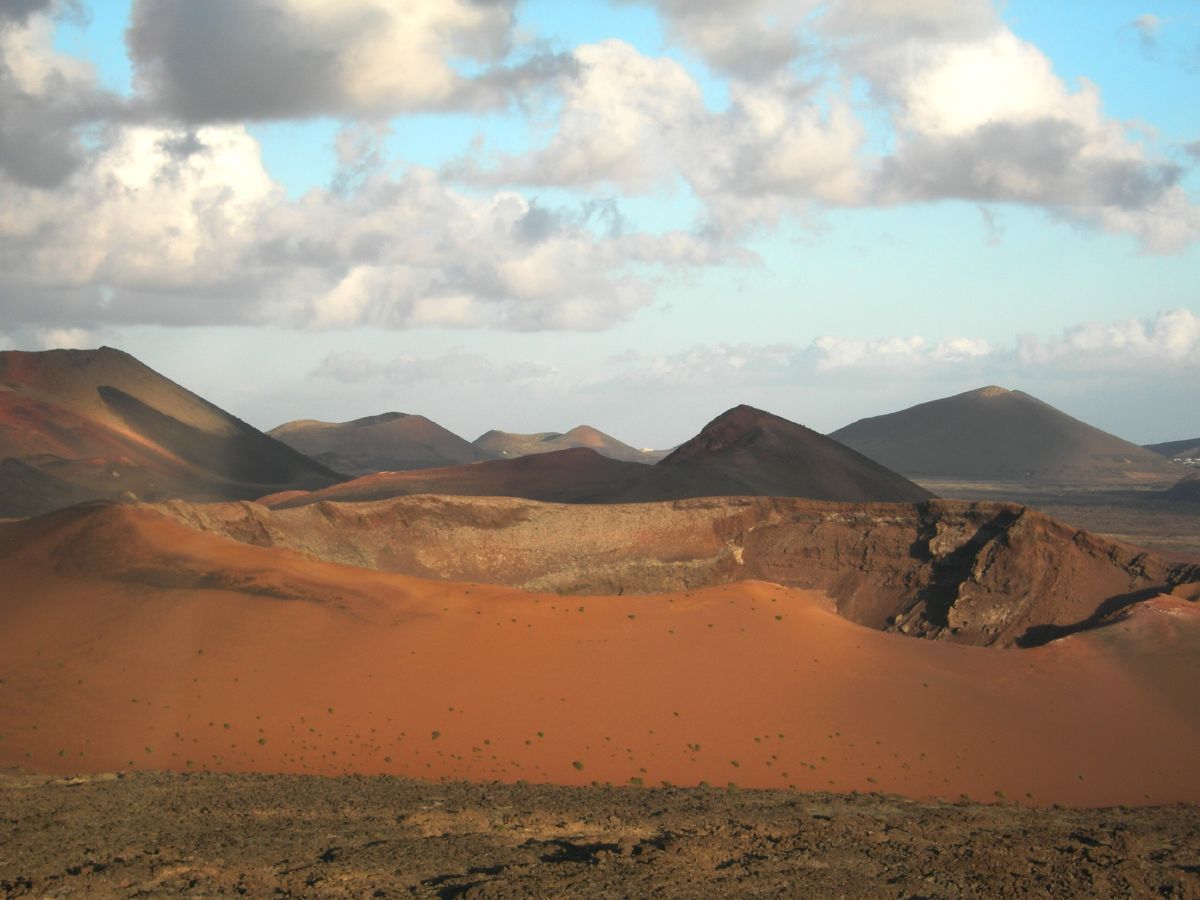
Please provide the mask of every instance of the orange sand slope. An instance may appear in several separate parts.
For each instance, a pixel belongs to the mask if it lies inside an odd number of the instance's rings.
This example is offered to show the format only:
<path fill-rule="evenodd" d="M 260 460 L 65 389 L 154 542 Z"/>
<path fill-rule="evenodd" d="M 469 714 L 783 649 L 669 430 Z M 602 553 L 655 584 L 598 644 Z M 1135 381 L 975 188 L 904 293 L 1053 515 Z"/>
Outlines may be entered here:
<path fill-rule="evenodd" d="M 1200 711 L 1192 689 L 1200 673 L 1200 611 L 1175 597 L 1149 601 L 1112 626 L 1023 652 L 939 644 L 875 632 L 840 619 L 822 594 L 752 582 L 668 595 L 570 598 L 354 569 L 192 531 L 144 507 L 76 507 L 45 518 L 0 526 L 0 765 L 63 772 L 141 768 L 289 772 L 388 772 L 410 776 L 587 783 L 597 781 L 877 790 L 914 795 L 1098 804 L 1200 801 Z"/>

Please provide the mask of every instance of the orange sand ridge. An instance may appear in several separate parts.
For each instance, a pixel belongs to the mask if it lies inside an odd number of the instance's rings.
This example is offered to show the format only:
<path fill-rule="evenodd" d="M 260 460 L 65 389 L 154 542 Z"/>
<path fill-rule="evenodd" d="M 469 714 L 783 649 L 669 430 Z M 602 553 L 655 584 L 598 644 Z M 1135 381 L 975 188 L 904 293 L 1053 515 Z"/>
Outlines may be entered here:
<path fill-rule="evenodd" d="M 586 784 L 600 782 L 885 791 L 909 795 L 1091 805 L 1200 801 L 1200 709 L 1190 689 L 1200 675 L 1200 611 L 1175 597 L 1152 600 L 1115 625 L 1026 651 L 983 650 L 878 633 L 840 619 L 823 595 L 755 581 L 672 595 L 571 598 L 353 569 L 195 532 L 142 508 L 83 509 L 0 529 L 0 765 L 66 773 L 133 768 L 318 773 L 388 773 L 417 777 Z"/>

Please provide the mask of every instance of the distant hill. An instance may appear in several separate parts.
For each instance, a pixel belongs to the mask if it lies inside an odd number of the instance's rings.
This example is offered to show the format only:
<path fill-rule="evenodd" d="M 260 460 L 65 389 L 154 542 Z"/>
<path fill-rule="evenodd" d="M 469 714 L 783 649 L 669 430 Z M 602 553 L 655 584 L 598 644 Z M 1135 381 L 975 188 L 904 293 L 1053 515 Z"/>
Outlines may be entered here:
<path fill-rule="evenodd" d="M 267 434 L 351 477 L 381 472 L 441 467 L 492 459 L 492 455 L 425 417 L 397 412 L 389 412 L 342 423 L 332 423 L 310 420 L 288 422 L 273 429 Z"/>
<path fill-rule="evenodd" d="M 515 497 L 552 502 L 581 503 L 645 502 L 708 496 L 766 495 L 855 502 L 906 502 L 927 499 L 934 495 L 850 449 L 807 428 L 750 407 L 739 406 L 711 421 L 699 435 L 653 466 L 610 459 L 589 448 L 576 448 L 456 467 L 377 474 L 308 494 L 264 498 L 263 502 L 276 507 L 296 507 L 323 500 L 370 501 L 421 493 Z"/>
<path fill-rule="evenodd" d="M 581 425 L 565 433 L 550 432 L 522 434 L 491 430 L 477 438 L 473 443 L 494 458 L 512 458 L 572 448 L 590 448 L 604 456 L 622 461 L 653 464 L 665 456 L 665 452 L 636 449 L 590 426 Z"/>
<path fill-rule="evenodd" d="M 833 433 L 829 436 L 911 478 L 1063 484 L 1120 485 L 1173 481 L 1179 478 L 1180 467 L 1161 456 L 1080 421 L 1027 394 L 992 386 L 918 405 L 898 412 L 860 420 Z"/>
<path fill-rule="evenodd" d="M 96 350 L 59 350 L 40 352 L 0 351 L 0 459 L 15 458 L 21 465 L 8 465 L 4 473 L 10 490 L 0 493 L 0 516 L 48 511 L 73 498 L 109 498 L 132 494 L 147 500 L 176 496 L 200 500 L 248 498 L 279 489 L 319 489 L 340 480 L 334 473 L 150 369 L 126 353 L 107 347 Z M 58 481 L 78 490 L 68 492 Z"/>
<path fill-rule="evenodd" d="M 906 502 L 928 499 L 934 495 L 903 477 L 845 445 L 801 425 L 743 404 L 714 419 L 694 438 L 677 448 L 656 467 L 694 484 L 710 484 L 713 489 L 707 493 L 802 497 L 820 500 Z"/>
<path fill-rule="evenodd" d="M 1195 438 L 1155 444 L 1144 445 L 1144 449 L 1174 460 L 1200 460 L 1200 438 Z"/>

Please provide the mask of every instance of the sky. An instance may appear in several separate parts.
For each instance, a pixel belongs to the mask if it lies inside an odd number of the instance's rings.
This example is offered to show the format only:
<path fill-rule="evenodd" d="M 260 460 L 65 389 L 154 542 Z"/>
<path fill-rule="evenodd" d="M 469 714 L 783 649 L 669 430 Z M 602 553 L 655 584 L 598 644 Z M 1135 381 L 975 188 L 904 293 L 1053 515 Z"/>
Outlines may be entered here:
<path fill-rule="evenodd" d="M 1024 390 L 1081 419 L 1141 444 L 1200 435 L 1200 0 L 1007 0 L 257 0 L 0 0 L 0 350 L 116 346 L 261 429 L 302 417 L 338 422 L 391 410 L 424 414 L 470 440 L 487 430 L 562 431 L 586 422 L 638 447 L 673 447 L 728 407 L 747 402 L 821 431 L 988 384 Z"/>

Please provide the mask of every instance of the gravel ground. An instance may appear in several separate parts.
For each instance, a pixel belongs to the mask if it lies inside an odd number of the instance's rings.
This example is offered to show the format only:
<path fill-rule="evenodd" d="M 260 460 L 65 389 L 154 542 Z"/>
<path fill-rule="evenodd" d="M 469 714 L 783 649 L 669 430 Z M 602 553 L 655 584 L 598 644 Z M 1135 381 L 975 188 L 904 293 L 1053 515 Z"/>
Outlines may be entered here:
<path fill-rule="evenodd" d="M 766 896 L 931 898 L 1040 896 L 1200 898 L 1200 809 L 1195 806 L 1094 810 L 916 802 L 882 795 L 840 795 L 716 789 L 572 788 L 527 785 L 429 784 L 387 777 L 322 778 L 293 776 L 136 774 L 57 779 L 40 776 L 0 776 L 0 891 L 7 897 L 215 895 L 377 897 L 671 897 Z"/>

